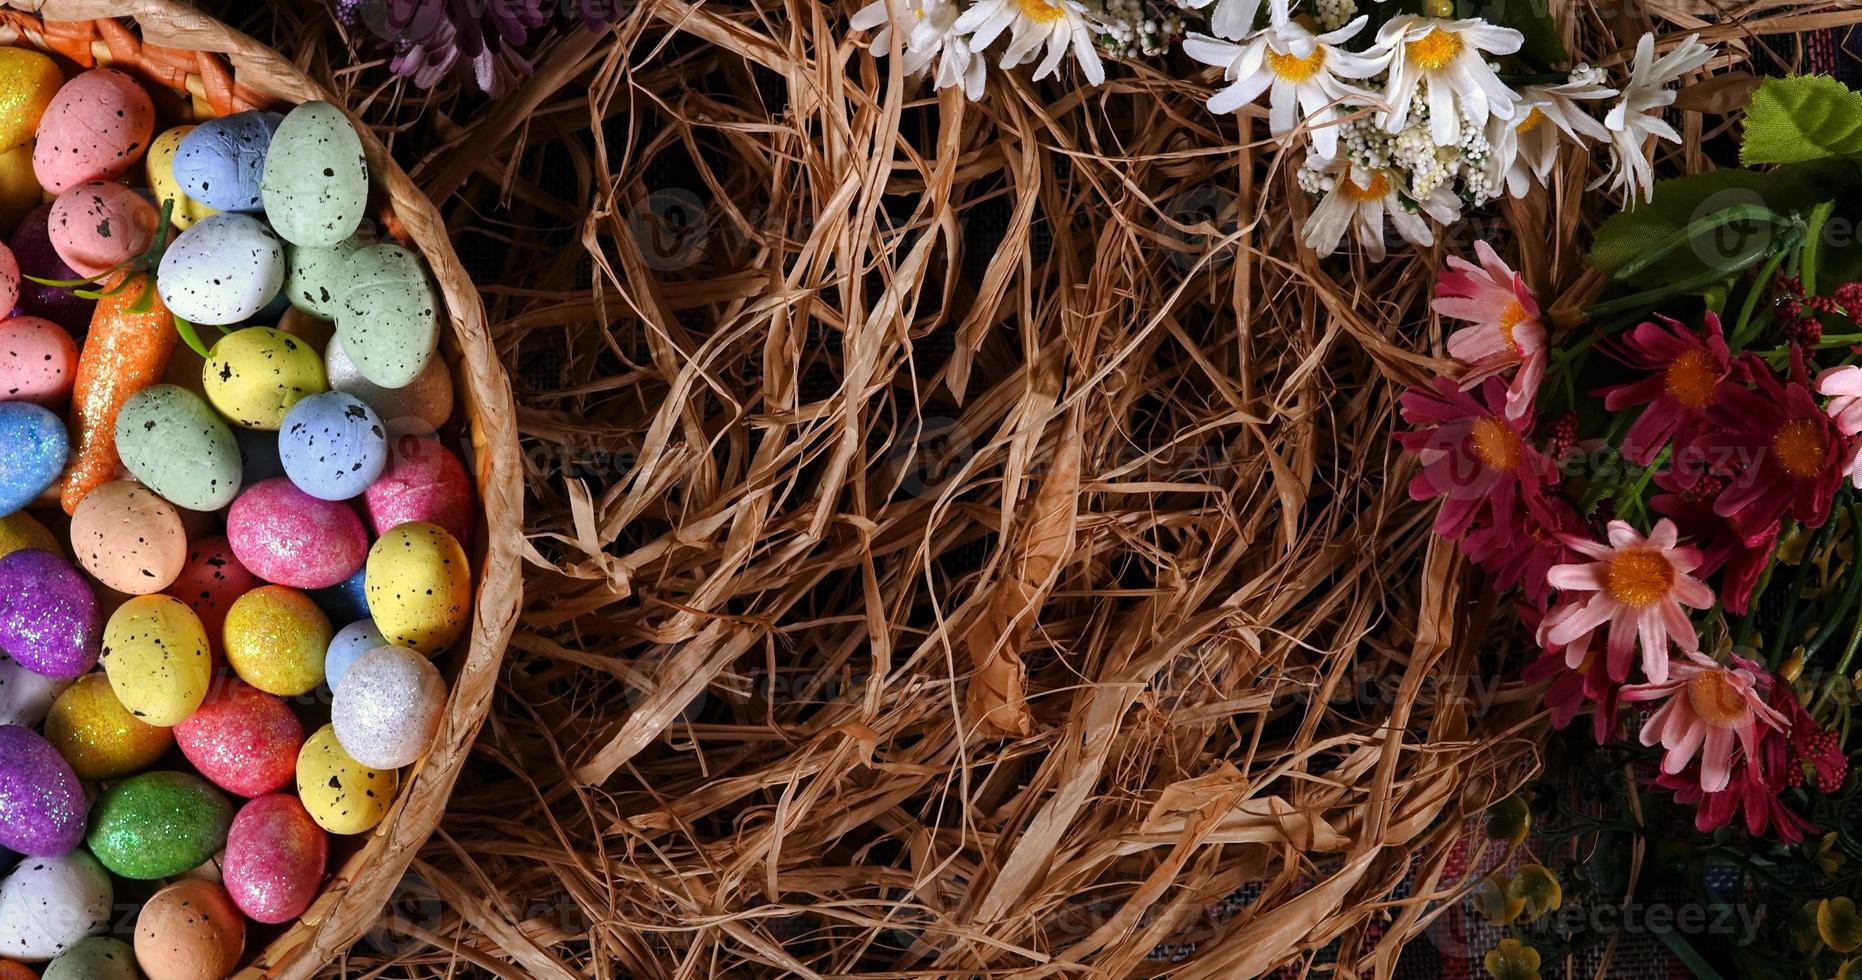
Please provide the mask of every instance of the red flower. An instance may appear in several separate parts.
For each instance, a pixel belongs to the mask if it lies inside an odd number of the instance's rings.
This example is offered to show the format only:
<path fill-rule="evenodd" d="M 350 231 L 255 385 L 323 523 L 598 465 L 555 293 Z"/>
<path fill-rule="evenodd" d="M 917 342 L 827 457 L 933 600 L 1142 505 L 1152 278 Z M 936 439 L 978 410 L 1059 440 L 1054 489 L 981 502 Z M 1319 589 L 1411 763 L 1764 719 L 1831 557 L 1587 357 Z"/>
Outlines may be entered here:
<path fill-rule="evenodd" d="M 1695 825 L 1703 834 L 1727 825 L 1743 810 L 1747 830 L 1754 835 L 1762 835 L 1775 826 L 1779 840 L 1791 845 L 1818 831 L 1816 826 L 1785 806 L 1779 794 L 1799 783 L 1803 773 L 1791 764 L 1792 742 L 1817 730 L 1788 684 L 1772 684 L 1767 703 L 1790 721 L 1789 731 L 1769 729 L 1763 732 L 1755 759 L 1741 753 L 1735 760 L 1731 783 L 1719 792 L 1707 793 L 1700 788 L 1700 775 L 1693 767 L 1676 775 L 1660 775 L 1655 783 L 1674 792 L 1677 803 L 1698 804 Z"/>
<path fill-rule="evenodd" d="M 1547 576 L 1552 567 L 1577 561 L 1577 552 L 1565 541 L 1565 536 L 1585 533 L 1585 525 L 1573 507 L 1564 498 L 1550 495 L 1533 495 L 1527 497 L 1514 525 L 1479 527 L 1469 532 L 1462 540 L 1462 549 L 1488 576 L 1495 590 L 1501 592 L 1516 586 L 1538 608 L 1543 609 L 1549 600 L 1551 589 Z"/>
<path fill-rule="evenodd" d="M 1839 433 L 1806 384 L 1782 381 L 1757 359 L 1745 354 L 1740 364 L 1755 386 L 1721 385 L 1719 401 L 1708 411 L 1709 428 L 1694 442 L 1695 462 L 1715 463 L 1729 457 L 1736 473 L 1714 503 L 1714 511 L 1722 517 L 1735 518 L 1741 528 L 1765 528 L 1786 514 L 1814 528 L 1829 518 L 1833 496 L 1842 478 L 1844 460 Z M 1682 480 L 1690 487 L 1699 474 L 1677 469 Z"/>
<path fill-rule="evenodd" d="M 1472 527 L 1517 528 L 1522 502 L 1538 497 L 1556 474 L 1552 462 L 1525 440 L 1531 424 L 1530 417 L 1510 419 L 1505 415 L 1506 385 L 1499 377 L 1490 377 L 1473 391 L 1462 391 L 1453 379 L 1436 378 L 1430 386 L 1413 388 L 1401 397 L 1402 416 L 1415 430 L 1395 433 L 1396 441 L 1418 457 L 1423 467 L 1408 486 L 1414 500 L 1442 499 L 1434 532 L 1456 540 Z"/>
<path fill-rule="evenodd" d="M 1790 782 L 1794 785 L 1798 780 L 1813 781 L 1819 791 L 1827 795 L 1837 792 L 1846 776 L 1847 760 L 1836 733 L 1822 729 L 1793 693 L 1784 685 L 1778 686 L 1785 691 L 1781 698 L 1774 692 L 1774 707 L 1784 714 L 1789 724 L 1789 768 L 1796 778 Z"/>
<path fill-rule="evenodd" d="M 1563 729 L 1588 706 L 1591 710 L 1594 740 L 1601 745 L 1612 741 L 1616 735 L 1619 692 L 1623 685 L 1610 678 L 1606 658 L 1591 651 L 1576 669 L 1568 666 L 1563 648 L 1542 649 L 1537 659 L 1522 671 L 1522 679 L 1528 683 L 1551 681 L 1544 695 L 1555 728 Z M 1536 622 L 1528 622 L 1529 618 L 1522 609 L 1521 622 L 1536 632 Z"/>
<path fill-rule="evenodd" d="M 1752 593 L 1771 558 L 1780 529 L 1778 521 L 1748 534 L 1736 518 L 1723 517 L 1714 511 L 1714 502 L 1724 485 L 1724 479 L 1711 474 L 1684 488 L 1678 476 L 1672 471 L 1657 472 L 1653 482 L 1667 493 L 1655 496 L 1649 503 L 1655 512 L 1673 520 L 1684 538 L 1689 539 L 1702 553 L 1702 563 L 1697 573 L 1706 576 L 1722 571 L 1719 594 L 1727 611 L 1742 616 L 1747 610 Z"/>
<path fill-rule="evenodd" d="M 1628 430 L 1623 443 L 1624 456 L 1639 465 L 1648 465 L 1666 443 L 1689 444 L 1704 426 L 1708 408 L 1717 401 L 1719 390 L 1729 371 L 1730 357 L 1717 316 L 1707 313 L 1703 332 L 1697 335 L 1677 321 L 1661 316 L 1658 322 L 1643 322 L 1609 350 L 1627 365 L 1655 372 L 1642 380 L 1604 389 L 1605 407 L 1613 413 L 1639 404 L 1647 406 Z"/>

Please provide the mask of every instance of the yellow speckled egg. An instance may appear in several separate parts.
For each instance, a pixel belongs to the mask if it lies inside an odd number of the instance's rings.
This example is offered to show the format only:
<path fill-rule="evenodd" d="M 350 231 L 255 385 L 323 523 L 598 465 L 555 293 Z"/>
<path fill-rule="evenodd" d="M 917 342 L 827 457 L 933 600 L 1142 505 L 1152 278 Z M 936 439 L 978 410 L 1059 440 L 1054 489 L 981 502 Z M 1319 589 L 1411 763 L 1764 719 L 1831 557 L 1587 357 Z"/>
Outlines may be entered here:
<path fill-rule="evenodd" d="M 205 698 L 211 679 L 211 661 L 207 638 L 196 614 L 183 602 L 169 595 L 145 595 L 132 598 L 113 612 L 106 625 L 100 662 L 119 701 L 134 716 L 151 725 L 170 727 L 189 717 Z"/>
<path fill-rule="evenodd" d="M 365 596 L 378 630 L 387 641 L 432 656 L 456 640 L 471 617 L 471 573 L 463 547 L 449 532 L 434 523 L 410 522 L 390 529 L 371 547 L 365 568 Z"/>
<path fill-rule="evenodd" d="M 21 549 L 35 549 L 62 555 L 64 552 L 48 529 L 23 510 L 0 518 L 0 557 Z"/>
<path fill-rule="evenodd" d="M 115 779 L 146 769 L 157 761 L 174 742 L 170 728 L 151 725 L 135 717 L 117 698 L 105 673 L 92 672 L 81 677 L 55 700 L 44 723 L 45 738 L 56 748 L 82 780 Z"/>
<path fill-rule="evenodd" d="M 307 395 L 327 390 L 324 366 L 318 351 L 301 339 L 271 327 L 250 327 L 230 333 L 215 343 L 203 369 L 203 386 L 211 404 L 236 424 L 248 429 L 276 431 L 290 407 Z"/>
<path fill-rule="evenodd" d="M 13 227 L 18 225 L 24 217 L 43 201 L 44 193 L 33 170 L 30 143 L 0 152 L 0 227 Z"/>
<path fill-rule="evenodd" d="M 26 143 L 33 138 L 45 110 L 64 83 L 63 74 L 51 58 L 37 51 L 18 47 L 0 48 L 0 148 L 10 149 Z"/>
<path fill-rule="evenodd" d="M 168 129 L 155 138 L 150 147 L 145 162 L 147 177 L 158 209 L 167 201 L 173 201 L 170 211 L 171 222 L 177 229 L 185 229 L 197 220 L 220 212 L 189 197 L 182 189 L 173 174 L 173 162 L 182 138 L 194 129 L 194 125 L 183 125 Z"/>
<path fill-rule="evenodd" d="M 223 647 L 228 663 L 243 681 L 264 692 L 283 697 L 299 695 L 315 688 L 323 679 L 324 657 L 333 634 L 329 620 L 310 597 L 292 588 L 270 584 L 250 590 L 236 600 L 226 614 L 223 629 Z"/>
<path fill-rule="evenodd" d="M 395 770 L 379 771 L 363 766 L 348 755 L 337 740 L 332 726 L 325 724 L 306 741 L 298 756 L 296 775 L 299 798 L 315 822 L 329 833 L 348 835 L 363 833 L 376 826 L 386 815 L 392 804 L 398 785 L 398 774 Z"/>

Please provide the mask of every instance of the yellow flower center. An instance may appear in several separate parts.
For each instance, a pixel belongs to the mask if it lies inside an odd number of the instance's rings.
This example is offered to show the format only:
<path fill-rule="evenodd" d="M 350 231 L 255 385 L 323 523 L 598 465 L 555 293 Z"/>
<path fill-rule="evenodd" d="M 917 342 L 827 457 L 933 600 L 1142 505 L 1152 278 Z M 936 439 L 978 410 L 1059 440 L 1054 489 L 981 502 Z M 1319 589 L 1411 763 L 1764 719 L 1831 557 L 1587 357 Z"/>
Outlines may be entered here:
<path fill-rule="evenodd" d="M 1530 108 L 1527 114 L 1516 126 L 1516 131 L 1520 133 L 1528 132 L 1546 120 L 1546 117 L 1537 106 Z"/>
<path fill-rule="evenodd" d="M 1780 466 L 1787 474 L 1798 479 L 1806 479 L 1816 476 L 1822 469 L 1828 457 L 1822 433 L 1814 420 L 1807 418 L 1796 418 L 1785 423 L 1773 436 L 1772 445 Z"/>
<path fill-rule="evenodd" d="M 1268 67 L 1277 77 L 1285 81 L 1296 83 L 1307 81 L 1320 71 L 1325 61 L 1325 52 L 1323 48 L 1316 47 L 1311 54 L 1303 58 L 1290 54 L 1284 54 L 1276 52 L 1270 48 L 1265 52 L 1265 60 Z"/>
<path fill-rule="evenodd" d="M 1728 671 L 1712 670 L 1697 674 L 1687 682 L 1686 690 L 1689 704 L 1700 718 L 1712 725 L 1723 728 L 1735 727 L 1747 721 L 1751 715 L 1751 709 L 1745 698 L 1728 679 Z"/>
<path fill-rule="evenodd" d="M 1642 549 L 1621 552 L 1609 559 L 1605 577 L 1605 591 L 1612 598 L 1625 605 L 1639 609 L 1648 607 L 1667 596 L 1675 578 L 1673 566 L 1663 554 L 1654 550 Z"/>
<path fill-rule="evenodd" d="M 1374 172 L 1368 184 L 1361 186 L 1357 184 L 1347 175 L 1341 178 L 1338 190 L 1347 197 L 1359 202 L 1380 199 L 1389 192 L 1389 183 L 1382 171 Z"/>
<path fill-rule="evenodd" d="M 1050 24 L 1064 17 L 1065 10 L 1060 4 L 1049 0 L 1018 0 L 1018 5 L 1023 16 L 1039 24 Z"/>
<path fill-rule="evenodd" d="M 1508 304 L 1501 314 L 1498 325 L 1504 340 L 1512 354 L 1516 356 L 1521 354 L 1521 349 L 1514 337 L 1514 332 L 1518 325 L 1528 319 L 1527 311 L 1516 298 Z"/>
<path fill-rule="evenodd" d="M 1516 431 L 1503 420 L 1495 416 L 1486 416 L 1474 421 L 1470 433 L 1471 451 L 1482 464 L 1492 470 L 1507 472 L 1514 470 L 1520 463 L 1522 453 L 1520 439 Z"/>
<path fill-rule="evenodd" d="M 1720 373 L 1718 366 L 1704 349 L 1696 347 L 1683 352 L 1665 369 L 1664 392 L 1688 408 L 1703 409 L 1711 403 Z"/>
<path fill-rule="evenodd" d="M 1418 39 L 1407 43 L 1406 48 L 1408 57 L 1417 65 L 1427 70 L 1438 70 L 1447 66 L 1462 50 L 1463 42 L 1457 34 L 1434 27 L 1429 33 Z"/>

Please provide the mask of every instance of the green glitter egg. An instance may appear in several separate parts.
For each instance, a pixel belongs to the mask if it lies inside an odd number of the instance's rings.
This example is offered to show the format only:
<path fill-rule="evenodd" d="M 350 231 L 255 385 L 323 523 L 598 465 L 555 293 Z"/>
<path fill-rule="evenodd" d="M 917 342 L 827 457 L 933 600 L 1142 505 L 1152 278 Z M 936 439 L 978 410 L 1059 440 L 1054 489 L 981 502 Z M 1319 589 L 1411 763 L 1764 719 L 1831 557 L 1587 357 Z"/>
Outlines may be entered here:
<path fill-rule="evenodd" d="M 146 880 L 174 876 L 202 864 L 224 846 L 234 810 L 224 795 L 200 777 L 185 772 L 155 771 L 125 779 L 104 792 L 94 806 L 87 841 L 91 852 L 112 872 L 125 878 Z"/>

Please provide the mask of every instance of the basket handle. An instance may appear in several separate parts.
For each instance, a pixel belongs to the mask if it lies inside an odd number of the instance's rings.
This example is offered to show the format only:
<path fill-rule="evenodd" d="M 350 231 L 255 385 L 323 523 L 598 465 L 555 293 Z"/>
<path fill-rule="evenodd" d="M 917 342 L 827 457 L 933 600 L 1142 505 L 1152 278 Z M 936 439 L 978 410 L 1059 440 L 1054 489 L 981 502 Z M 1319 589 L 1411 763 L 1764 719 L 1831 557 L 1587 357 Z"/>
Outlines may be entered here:
<path fill-rule="evenodd" d="M 176 49 L 148 43 L 118 19 L 101 19 L 70 21 L 46 21 L 27 13 L 8 9 L 0 11 L 0 20 L 24 34 L 38 38 L 42 46 L 84 67 L 114 66 L 132 69 L 151 81 L 204 99 L 216 115 L 222 116 L 265 106 L 268 100 L 235 82 L 230 68 L 224 59 L 214 53 Z"/>

